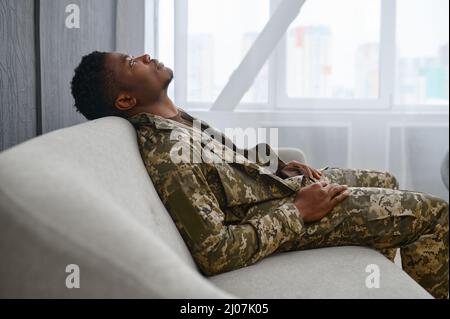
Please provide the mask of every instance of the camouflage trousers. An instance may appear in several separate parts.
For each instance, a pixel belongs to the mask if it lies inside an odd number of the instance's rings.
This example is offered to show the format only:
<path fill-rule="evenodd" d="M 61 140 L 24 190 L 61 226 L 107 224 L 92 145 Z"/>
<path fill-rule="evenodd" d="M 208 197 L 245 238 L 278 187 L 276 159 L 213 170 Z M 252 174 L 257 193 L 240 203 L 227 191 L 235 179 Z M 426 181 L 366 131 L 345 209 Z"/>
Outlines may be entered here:
<path fill-rule="evenodd" d="M 300 250 L 334 246 L 355 245 L 373 247 L 393 261 L 397 248 L 400 248 L 403 269 L 418 283 L 436 298 L 448 298 L 449 276 L 449 264 L 448 245 L 449 241 L 448 210 L 448 203 L 441 199 L 425 193 L 399 190 L 399 186 L 395 177 L 389 173 L 366 170 L 360 170 L 331 168 L 324 171 L 320 180 L 349 186 L 350 196 L 337 206 L 326 216 L 319 221 L 305 224 L 305 234 L 296 242 L 291 244 L 283 250 Z"/>

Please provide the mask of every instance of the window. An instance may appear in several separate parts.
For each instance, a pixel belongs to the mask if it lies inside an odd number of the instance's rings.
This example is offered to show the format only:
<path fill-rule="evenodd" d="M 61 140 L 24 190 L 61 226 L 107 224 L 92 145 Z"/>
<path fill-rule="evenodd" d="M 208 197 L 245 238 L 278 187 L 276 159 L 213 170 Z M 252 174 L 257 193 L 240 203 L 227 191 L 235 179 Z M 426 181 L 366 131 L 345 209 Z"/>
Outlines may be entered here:
<path fill-rule="evenodd" d="M 243 58 L 270 17 L 270 2 L 266 0 L 188 0 L 188 37 L 187 60 L 187 102 L 214 102 L 228 81 L 231 74 Z M 244 98 L 242 102 L 263 103 L 268 101 L 268 69 L 267 64 L 261 71 Z"/>
<path fill-rule="evenodd" d="M 306 2 L 299 15 L 287 31 L 286 52 L 286 87 L 288 96 L 298 98 L 378 98 L 379 89 L 380 0 L 315 0 Z"/>
<path fill-rule="evenodd" d="M 415 105 L 432 104 L 448 104 L 449 98 L 449 0 L 397 0 L 397 55 L 396 104 L 411 104 Z"/>
<path fill-rule="evenodd" d="M 294 19 L 283 37 L 251 86 L 240 102 L 239 108 L 257 109 L 262 106 L 267 109 L 283 108 L 330 109 L 388 109 L 403 106 L 422 106 L 430 110 L 448 110 L 449 80 L 448 26 L 449 20 L 449 0 L 308 0 L 304 5 L 298 17 Z M 159 13 L 157 27 L 158 58 L 175 70 L 175 84 L 170 87 L 169 95 L 186 108 L 205 109 L 211 107 L 254 42 L 282 0 L 148 0 L 156 4 Z"/>
<path fill-rule="evenodd" d="M 156 34 L 157 40 L 157 49 L 155 53 L 154 53 L 158 59 L 173 70 L 174 68 L 174 53 L 175 49 L 174 42 L 174 1 L 168 0 L 162 1 L 155 1 L 156 7 L 158 20 L 156 21 L 157 25 L 157 30 Z M 176 83 L 177 78 L 175 76 L 173 84 L 169 86 L 168 96 L 172 99 L 174 99 L 174 87 Z"/>

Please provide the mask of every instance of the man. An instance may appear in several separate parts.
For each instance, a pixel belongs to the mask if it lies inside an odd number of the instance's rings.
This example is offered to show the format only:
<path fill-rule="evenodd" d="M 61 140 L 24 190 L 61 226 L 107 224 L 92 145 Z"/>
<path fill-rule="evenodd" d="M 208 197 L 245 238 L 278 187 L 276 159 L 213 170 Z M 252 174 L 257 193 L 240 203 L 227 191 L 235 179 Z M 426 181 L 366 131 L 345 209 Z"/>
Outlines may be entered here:
<path fill-rule="evenodd" d="M 72 81 L 72 92 L 77 110 L 90 120 L 107 116 L 119 116 L 127 119 L 136 127 L 140 151 L 147 170 L 161 199 L 169 212 L 201 271 L 206 275 L 212 275 L 250 265 L 273 253 L 322 247 L 346 245 L 364 245 L 378 250 L 392 259 L 396 248 L 401 248 L 402 268 L 436 298 L 448 298 L 448 205 L 445 201 L 424 193 L 400 191 L 396 179 L 390 173 L 335 168 L 320 171 L 294 161 L 287 164 L 277 158 L 278 168 L 272 172 L 267 167 L 268 161 L 274 158 L 259 150 L 270 150 L 269 145 L 260 145 L 254 150 L 240 150 L 223 135 L 215 133 L 213 139 L 208 133 L 212 128 L 203 121 L 198 129 L 192 117 L 174 104 L 167 95 L 167 89 L 173 78 L 173 71 L 147 54 L 136 58 L 125 54 L 94 52 L 82 58 Z M 203 157 L 206 145 L 215 150 Z M 228 161 L 230 153 L 235 161 Z M 201 142 L 193 143 L 199 137 Z M 220 161 L 205 160 L 213 158 Z M 202 159 L 196 162 L 193 158 Z"/>

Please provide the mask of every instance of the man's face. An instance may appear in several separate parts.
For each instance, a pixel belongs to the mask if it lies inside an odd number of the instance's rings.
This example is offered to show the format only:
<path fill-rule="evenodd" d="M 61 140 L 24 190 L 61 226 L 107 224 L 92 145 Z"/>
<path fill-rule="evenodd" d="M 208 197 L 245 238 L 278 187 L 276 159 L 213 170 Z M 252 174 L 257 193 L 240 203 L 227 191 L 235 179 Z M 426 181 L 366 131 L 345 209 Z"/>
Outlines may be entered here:
<path fill-rule="evenodd" d="M 165 66 L 157 60 L 152 58 L 147 54 L 137 57 L 113 52 L 115 53 L 108 53 L 106 57 L 106 67 L 113 72 L 115 80 L 117 81 L 121 90 L 131 95 L 136 99 L 137 105 L 145 105 L 156 101 L 167 88 L 173 78 L 173 71 Z"/>

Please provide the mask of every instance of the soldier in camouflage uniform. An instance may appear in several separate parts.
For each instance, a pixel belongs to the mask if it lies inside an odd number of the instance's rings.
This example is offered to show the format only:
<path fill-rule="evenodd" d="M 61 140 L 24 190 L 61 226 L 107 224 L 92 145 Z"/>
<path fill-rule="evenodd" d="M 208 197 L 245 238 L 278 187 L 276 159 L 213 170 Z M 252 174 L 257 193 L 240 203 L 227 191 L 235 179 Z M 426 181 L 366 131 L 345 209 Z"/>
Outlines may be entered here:
<path fill-rule="evenodd" d="M 251 265 L 273 253 L 333 246 L 356 245 L 372 247 L 392 259 L 396 249 L 400 247 L 403 269 L 424 288 L 437 298 L 448 298 L 448 205 L 445 201 L 424 193 L 398 190 L 398 183 L 391 174 L 373 171 L 332 168 L 320 172 L 298 162 L 285 163 L 276 157 L 268 145 L 262 144 L 251 150 L 240 150 L 222 135 L 213 130 L 204 122 L 198 130 L 192 123 L 194 119 L 173 104 L 167 95 L 167 88 L 173 77 L 173 71 L 148 55 L 136 58 L 118 53 L 93 52 L 83 58 L 72 81 L 72 91 L 77 109 L 89 120 L 112 115 L 127 118 L 136 128 L 139 148 L 146 168 L 162 201 L 173 219 L 199 268 L 206 275 L 213 275 Z M 276 171 L 269 163 L 277 162 Z"/>
<path fill-rule="evenodd" d="M 164 204 L 170 213 L 200 269 L 208 276 L 250 265 L 275 252 L 347 245 L 364 245 L 378 250 L 393 260 L 395 249 L 400 246 L 403 268 L 410 276 L 436 297 L 446 298 L 448 291 L 448 203 L 428 194 L 398 190 L 398 182 L 391 174 L 382 172 L 333 168 L 324 170 L 319 180 L 306 179 L 302 174 L 284 179 L 263 170 L 267 163 L 260 162 L 226 163 L 225 158 L 219 163 L 191 163 L 195 155 L 201 157 L 202 148 L 211 143 L 218 157 L 226 153 L 224 142 L 209 136 L 204 137 L 205 142 L 197 147 L 193 140 L 193 128 L 172 120 L 149 114 L 140 114 L 128 119 L 136 126 L 141 154 L 149 174 Z M 305 223 L 299 218 L 296 206 L 292 203 L 295 195 L 301 188 L 318 182 L 344 184 L 349 186 L 350 196 L 338 205 L 326 216 L 317 222 Z M 180 163 L 175 163 L 170 154 L 184 148 L 190 151 Z M 233 154 L 238 158 L 242 152 L 233 144 Z M 190 117 L 179 109 L 185 119 Z M 210 127 L 203 122 L 202 127 Z M 280 160 L 282 167 L 287 165 Z"/>

